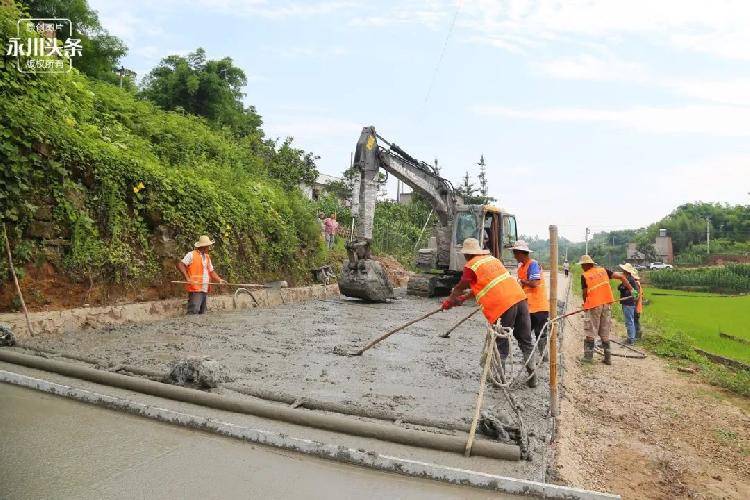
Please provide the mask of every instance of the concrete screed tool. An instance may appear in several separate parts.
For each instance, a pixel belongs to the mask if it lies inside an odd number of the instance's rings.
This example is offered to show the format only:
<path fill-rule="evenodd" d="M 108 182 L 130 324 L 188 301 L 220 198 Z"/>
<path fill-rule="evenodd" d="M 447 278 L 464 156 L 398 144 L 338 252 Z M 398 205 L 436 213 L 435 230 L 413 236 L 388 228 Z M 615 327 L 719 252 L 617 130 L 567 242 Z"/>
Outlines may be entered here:
<path fill-rule="evenodd" d="M 427 313 L 400 326 L 386 332 L 369 343 L 364 347 L 357 351 L 350 352 L 341 346 L 334 347 L 333 352 L 338 355 L 349 356 L 361 356 L 366 351 L 388 337 L 406 328 L 407 327 L 435 314 L 442 311 L 442 307 Z"/>

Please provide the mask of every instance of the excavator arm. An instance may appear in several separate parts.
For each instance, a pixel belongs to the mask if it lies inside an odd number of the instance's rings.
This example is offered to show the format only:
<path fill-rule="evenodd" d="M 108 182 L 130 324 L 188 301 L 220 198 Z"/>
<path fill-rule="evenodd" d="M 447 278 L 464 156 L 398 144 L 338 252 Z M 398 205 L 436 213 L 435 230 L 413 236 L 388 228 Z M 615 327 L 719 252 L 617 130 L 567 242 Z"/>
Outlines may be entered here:
<path fill-rule="evenodd" d="M 382 169 L 402 181 L 430 203 L 437 217 L 439 225 L 436 232 L 438 236 L 438 266 L 447 267 L 449 258 L 450 230 L 455 214 L 455 208 L 461 201 L 448 181 L 440 176 L 434 168 L 423 162 L 418 161 L 396 145 L 388 142 L 377 134 L 374 127 L 364 127 L 356 147 L 354 165 L 359 171 L 359 182 L 355 182 L 355 212 L 357 216 L 356 237 L 362 247 L 372 240 L 375 206 L 378 189 L 379 171 Z M 386 145 L 387 149 L 378 145 L 378 138 Z"/>

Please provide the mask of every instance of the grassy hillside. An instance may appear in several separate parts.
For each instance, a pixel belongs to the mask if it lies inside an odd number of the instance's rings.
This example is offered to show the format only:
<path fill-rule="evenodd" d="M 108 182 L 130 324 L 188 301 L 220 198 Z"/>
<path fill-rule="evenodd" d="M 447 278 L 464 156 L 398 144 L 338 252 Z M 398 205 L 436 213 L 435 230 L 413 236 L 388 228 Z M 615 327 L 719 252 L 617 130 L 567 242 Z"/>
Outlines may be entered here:
<path fill-rule="evenodd" d="M 53 279 L 134 288 L 176 278 L 172 266 L 191 246 L 199 234 L 208 233 L 216 240 L 215 259 L 221 273 L 233 280 L 258 280 L 280 278 L 303 281 L 321 253 L 321 244 L 314 208 L 298 191 L 272 177 L 272 173 L 284 170 L 285 162 L 300 161 L 296 150 L 278 147 L 258 134 L 239 139 L 195 116 L 164 111 L 112 85 L 91 80 L 77 73 L 37 75 L 19 73 L 13 64 L 0 71 L 0 164 L 0 215 L 7 224 L 14 252 L 20 265 L 51 265 Z M 13 6 L 0 6 L 0 37 L 15 36 L 18 9 Z"/>

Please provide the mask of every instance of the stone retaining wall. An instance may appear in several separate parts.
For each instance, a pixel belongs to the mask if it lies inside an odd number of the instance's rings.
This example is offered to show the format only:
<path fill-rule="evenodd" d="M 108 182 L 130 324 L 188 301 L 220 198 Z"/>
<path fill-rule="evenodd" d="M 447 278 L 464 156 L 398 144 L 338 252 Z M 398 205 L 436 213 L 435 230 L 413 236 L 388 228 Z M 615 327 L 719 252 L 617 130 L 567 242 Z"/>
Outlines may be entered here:
<path fill-rule="evenodd" d="M 62 332 L 130 323 L 146 322 L 184 315 L 186 308 L 186 299 L 169 299 L 167 300 L 98 307 L 86 307 L 55 311 L 36 312 L 30 313 L 30 321 L 35 334 L 53 334 Z M 267 307 L 338 295 L 338 286 L 334 284 L 329 286 L 315 285 L 304 287 L 276 289 L 262 289 L 253 291 L 251 296 L 243 292 L 235 295 L 210 295 L 208 303 L 209 312 L 241 310 L 256 307 Z M 29 334 L 23 313 L 1 313 L 0 323 L 9 324 L 17 338 L 29 337 Z"/>

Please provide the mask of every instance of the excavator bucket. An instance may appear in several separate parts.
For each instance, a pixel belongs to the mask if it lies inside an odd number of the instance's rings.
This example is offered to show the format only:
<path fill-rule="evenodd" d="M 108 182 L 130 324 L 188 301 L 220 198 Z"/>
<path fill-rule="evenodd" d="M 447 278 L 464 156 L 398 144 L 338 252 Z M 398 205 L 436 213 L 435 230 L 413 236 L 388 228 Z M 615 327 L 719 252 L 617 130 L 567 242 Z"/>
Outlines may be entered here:
<path fill-rule="evenodd" d="M 385 302 L 389 299 L 394 297 L 393 288 L 382 265 L 369 257 L 369 242 L 362 241 L 347 242 L 347 251 L 349 255 L 349 260 L 345 262 L 338 280 L 339 292 L 345 296 L 358 298 L 372 302 Z"/>

